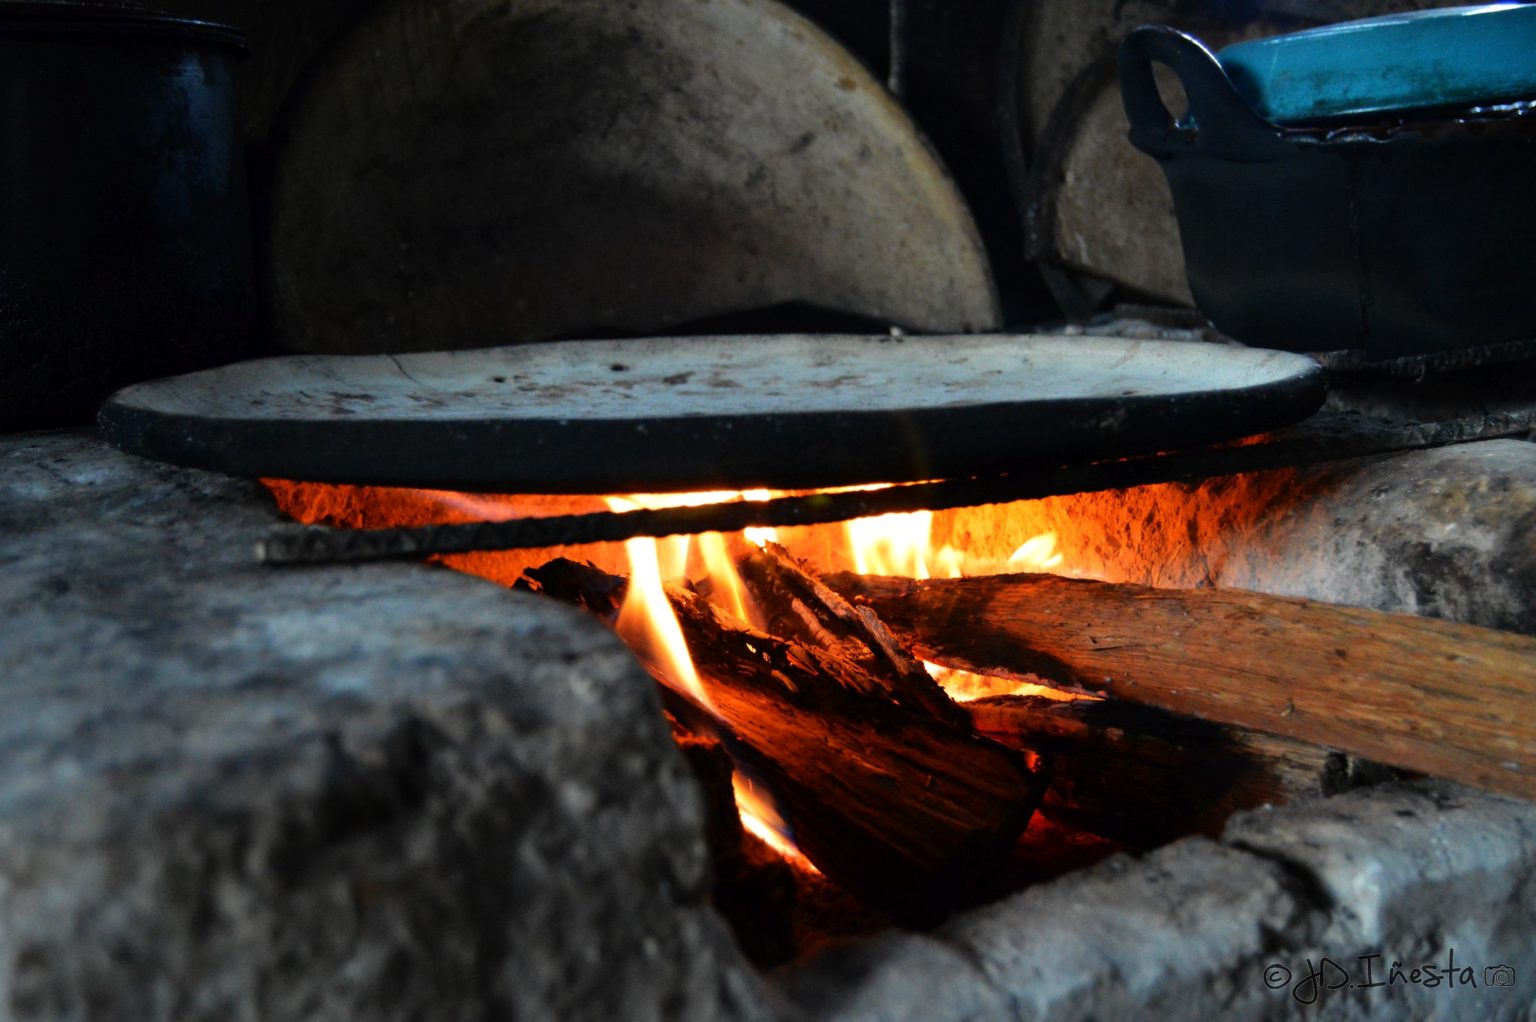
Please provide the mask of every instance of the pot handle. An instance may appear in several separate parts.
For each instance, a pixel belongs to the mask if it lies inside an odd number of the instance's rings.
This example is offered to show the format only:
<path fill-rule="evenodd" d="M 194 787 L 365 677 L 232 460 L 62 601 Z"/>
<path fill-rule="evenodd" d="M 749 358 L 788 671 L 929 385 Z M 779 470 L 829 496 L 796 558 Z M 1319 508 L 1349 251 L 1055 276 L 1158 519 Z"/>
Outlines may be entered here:
<path fill-rule="evenodd" d="M 1241 97 L 1214 54 L 1197 39 L 1168 26 L 1148 25 L 1132 30 L 1118 50 L 1122 100 L 1131 125 L 1130 140 L 1140 150 L 1160 160 L 1185 151 L 1243 161 L 1261 161 L 1288 150 L 1278 127 L 1258 117 Z M 1162 100 L 1153 73 L 1153 63 L 1163 63 L 1177 75 L 1188 97 L 1189 113 L 1183 120 L 1176 120 Z"/>

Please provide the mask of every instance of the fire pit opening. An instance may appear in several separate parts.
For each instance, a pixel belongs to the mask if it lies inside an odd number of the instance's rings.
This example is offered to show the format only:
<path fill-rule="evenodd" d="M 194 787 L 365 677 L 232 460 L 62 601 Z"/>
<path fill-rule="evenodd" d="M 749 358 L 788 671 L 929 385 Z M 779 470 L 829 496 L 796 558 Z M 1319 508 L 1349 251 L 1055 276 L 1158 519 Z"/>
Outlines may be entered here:
<path fill-rule="evenodd" d="M 962 909 L 1090 865 L 1116 852 L 1142 852 L 1191 834 L 1218 835 L 1234 812 L 1399 776 L 1394 770 L 1311 743 L 1203 721 L 1090 693 L 1064 665 L 989 669 L 937 649 L 877 589 L 932 579 L 1093 578 L 1121 584 L 1209 585 L 1228 559 L 1284 570 L 1283 554 L 1262 531 L 1326 489 L 1323 480 L 1285 469 L 1190 486 L 1172 484 L 949 511 L 892 514 L 841 523 L 441 557 L 447 567 L 581 606 L 613 626 L 657 682 L 668 722 L 705 794 L 715 872 L 714 902 L 758 965 L 777 966 L 894 925 L 926 926 Z M 302 523 L 369 529 L 766 500 L 769 491 L 609 496 L 492 495 L 266 480 L 283 512 Z M 1042 614 L 1071 613 L 1059 601 Z"/>

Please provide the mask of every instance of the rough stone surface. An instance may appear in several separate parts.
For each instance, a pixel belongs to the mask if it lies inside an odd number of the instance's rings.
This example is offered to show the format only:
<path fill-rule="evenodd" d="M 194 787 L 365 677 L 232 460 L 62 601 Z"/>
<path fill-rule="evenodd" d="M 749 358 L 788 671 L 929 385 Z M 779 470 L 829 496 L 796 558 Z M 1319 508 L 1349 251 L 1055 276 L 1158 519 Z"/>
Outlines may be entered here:
<path fill-rule="evenodd" d="M 698 796 L 661 724 L 650 685 L 621 646 L 589 618 L 454 573 L 411 567 L 275 572 L 253 564 L 249 548 L 277 514 L 255 485 L 133 461 L 77 434 L 0 438 L 0 693 L 0 1019 L 575 1019 L 1079 1020 L 1121 1018 L 1536 1019 L 1536 807 L 1437 782 L 1375 789 L 1236 817 L 1220 840 L 1188 839 L 1139 859 L 1121 856 L 965 915 L 928 934 L 895 933 L 830 953 L 768 985 L 745 964 L 709 908 Z M 1329 957 L 1364 982 L 1362 956 L 1372 955 L 1376 987 L 1318 991 L 1317 1005 L 1301 1005 L 1308 965 Z M 1478 987 L 1422 986 L 1422 967 L 1444 968 L 1451 949 Z M 1514 986 L 1489 988 L 1485 968 L 1512 966 Z M 1480 445 L 1494 458 L 1525 458 L 1518 445 Z"/>
<path fill-rule="evenodd" d="M 1159 165 L 1133 147 L 1128 138 L 1130 130 L 1117 78 L 1105 74 L 1102 86 L 1086 107 L 1062 158 L 1062 183 L 1057 193 L 1053 231 L 1057 258 L 1065 265 L 1123 284 L 1164 301 L 1193 306 L 1170 189 Z M 1115 216 L 1104 215 L 1106 197 L 1117 206 Z"/>
<path fill-rule="evenodd" d="M 1141 860 L 1119 857 L 956 920 L 931 936 L 850 951 L 814 965 L 785 984 L 790 995 L 812 1005 L 822 996 L 823 968 L 839 979 L 841 995 L 831 1019 L 939 1022 L 975 1018 L 1002 1019 L 1187 1018 L 1218 1017 L 1215 1011 L 1183 1013 L 1185 1006 L 1200 1003 L 1225 1010 L 1250 993 L 1234 986 L 1234 977 L 1257 969 L 1274 931 L 1306 925 L 1310 909 L 1280 865 L 1200 839 L 1174 844 Z M 956 987 L 969 996 L 953 997 Z"/>
<path fill-rule="evenodd" d="M 447 571 L 410 567 L 278 572 L 254 564 L 253 542 L 278 516 L 256 485 L 138 462 L 77 434 L 0 438 L 0 700 L 0 1020 L 40 1019 L 643 1019 L 763 1017 L 763 990 L 706 904 L 707 870 L 699 796 L 665 730 L 651 684 L 614 636 L 582 614 Z"/>
<path fill-rule="evenodd" d="M 1218 843 L 1190 838 L 1138 860 L 1120 857 L 958 919 L 931 935 L 891 938 L 828 955 L 783 980 L 783 990 L 797 1002 L 837 1020 L 947 1020 L 1234 1019 L 1529 1019 L 1536 1016 L 1536 965 L 1531 921 L 1536 900 L 1536 808 L 1439 783 L 1380 789 L 1241 816 Z M 1444 968 L 1453 947 L 1457 975 L 1473 967 L 1476 987 L 1410 983 L 1412 968 Z M 1513 987 L 1489 987 L 1483 970 L 1506 963 L 1514 969 Z M 1356 987 L 1334 988 L 1339 975 L 1321 963 L 1324 955 L 1350 971 Z M 1306 980 L 1309 958 L 1325 975 L 1314 999 Z M 1359 956 L 1381 953 L 1367 974 Z M 1402 980 L 1390 980 L 1393 961 L 1403 962 Z"/>
<path fill-rule="evenodd" d="M 1479 794 L 1442 781 L 1318 803 L 1303 814 L 1261 810 L 1231 821 L 1222 840 L 1289 865 L 1310 879 L 1315 899 L 1329 906 L 1329 923 L 1314 940 L 1275 960 L 1293 970 L 1296 981 L 1306 978 L 1305 958 L 1319 963 L 1325 954 L 1348 970 L 1361 987 L 1321 993 L 1329 1018 L 1364 1018 L 1374 1013 L 1413 1018 L 1529 1019 L 1536 1016 L 1536 815 L 1533 805 Z M 1416 967 L 1448 968 L 1452 951 L 1458 986 L 1397 982 L 1389 971 L 1397 961 L 1408 980 Z M 1511 988 L 1488 986 L 1484 970 L 1504 965 L 1513 969 Z M 1476 988 L 1461 986 L 1461 969 L 1472 968 Z M 1366 964 L 1362 956 L 1382 956 Z M 1379 980 L 1385 987 L 1362 986 Z"/>
<path fill-rule="evenodd" d="M 935 538 L 980 556 L 1001 558 L 1033 536 L 1055 532 L 1064 557 L 1063 572 L 1108 580 L 1171 587 L 1221 586 L 1424 615 L 1536 635 L 1536 443 L 1499 440 L 1355 461 L 1311 469 L 1259 473 L 1211 480 L 1197 485 L 1162 485 L 946 513 L 936 519 Z"/>

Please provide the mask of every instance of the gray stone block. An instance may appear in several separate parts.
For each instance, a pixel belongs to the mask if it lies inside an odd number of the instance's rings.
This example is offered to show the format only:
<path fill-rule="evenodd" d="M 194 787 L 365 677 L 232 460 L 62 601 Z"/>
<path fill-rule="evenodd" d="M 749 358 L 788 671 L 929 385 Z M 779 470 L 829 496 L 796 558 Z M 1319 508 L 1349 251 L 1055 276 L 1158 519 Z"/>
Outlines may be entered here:
<path fill-rule="evenodd" d="M 1015 1019 L 1041 1020 L 1156 1017 L 1226 1017 L 1257 992 L 1253 984 L 1238 984 L 1239 976 L 1255 973 L 1275 932 L 1307 930 L 1312 907 L 1294 890 L 1290 877 L 1272 863 L 1199 839 L 1173 844 L 1140 860 L 1111 859 L 1098 869 L 1070 876 L 959 922 L 951 933 L 977 956 L 993 983 L 1009 991 Z"/>
<path fill-rule="evenodd" d="M 1145 1018 L 1259 1017 L 1265 993 L 1259 974 L 1277 932 L 1318 927 L 1323 919 L 1295 888 L 1288 872 L 1275 863 L 1203 839 L 1180 842 L 1139 860 L 1121 856 L 956 919 L 929 938 L 891 945 L 859 947 L 813 964 L 785 986 L 792 997 L 809 1006 L 836 989 L 835 1011 L 819 1016 L 845 1022 L 903 1019 L 944 1022 L 978 1019 L 1017 1020 L 1073 1020 Z"/>
<path fill-rule="evenodd" d="M 931 1022 L 1139 1019 L 1463 1019 L 1528 1020 L 1536 1016 L 1536 806 L 1485 795 L 1442 782 L 1384 787 L 1239 816 L 1219 842 L 1183 840 L 1140 859 L 1118 857 L 958 918 L 931 935 L 872 942 L 825 956 L 782 981 L 784 992 L 817 1017 L 852 1022 L 894 1019 Z M 1512 986 L 1492 986 L 1487 970 L 1510 965 Z M 1453 948 L 1456 984 L 1444 978 Z"/>
<path fill-rule="evenodd" d="M 764 991 L 707 905 L 708 872 L 698 791 L 666 733 L 651 682 L 615 637 L 588 616 L 458 574 L 411 565 L 279 572 L 255 564 L 252 544 L 278 517 L 255 484 L 138 462 L 78 434 L 0 438 L 0 1001 L 0 1019 L 590 1019 L 765 1018 Z"/>
<path fill-rule="evenodd" d="M 745 963 L 710 908 L 699 794 L 665 732 L 650 682 L 615 637 L 586 616 L 455 573 L 412 566 L 276 571 L 255 565 L 251 545 L 278 517 L 254 484 L 133 461 L 79 434 L 0 438 L 0 982 L 0 1019 L 826 1019 L 844 1022 L 1079 1019 L 1536 1018 L 1536 808 L 1442 783 L 1387 787 L 1238 816 L 1219 843 L 1189 839 L 1139 859 L 1118 857 L 957 918 L 930 934 L 889 934 L 827 955 L 767 984 Z M 1353 481 L 1373 523 L 1468 498 L 1526 514 L 1525 483 L 1479 489 L 1475 479 L 1529 463 L 1525 445 L 1485 445 L 1418 461 L 1418 480 L 1381 494 Z M 1295 1000 L 1308 967 L 1328 956 L 1364 979 L 1360 957 L 1373 955 L 1378 987 L 1324 990 L 1310 1007 Z M 1445 550 L 1520 541 L 1476 511 L 1445 537 Z M 1478 987 L 1412 984 L 1411 969 L 1443 965 L 1452 947 Z M 1484 968 L 1512 965 L 1515 985 L 1489 988 Z M 1385 983 L 1395 960 L 1406 978 Z"/>
<path fill-rule="evenodd" d="M 964 948 L 929 934 L 891 933 L 823 954 L 808 966 L 784 974 L 779 989 L 803 1012 L 803 1018 L 832 1022 L 943 1022 L 1011 1018 L 1007 991 L 993 984 L 982 971 L 981 963 Z"/>
<path fill-rule="evenodd" d="M 1351 975 L 1347 986 L 1321 992 L 1316 1008 L 1324 1018 L 1453 1018 L 1507 1020 L 1536 1018 L 1536 835 L 1536 805 L 1485 794 L 1445 782 L 1426 782 L 1352 793 L 1291 811 L 1257 811 L 1236 816 L 1224 833 L 1223 841 L 1286 864 L 1309 879 L 1317 902 L 1326 908 L 1330 922 L 1311 943 L 1295 943 L 1275 959 L 1301 981 L 1309 974 L 1305 962 L 1320 963 L 1325 955 Z M 1489 986 L 1486 970 L 1510 965 L 1513 986 Z M 1432 966 L 1438 978 L 1432 981 L 1425 966 Z M 1329 968 L 1333 983 L 1343 975 Z"/>
<path fill-rule="evenodd" d="M 1346 463 L 1299 473 L 1288 497 L 1279 498 L 1252 534 L 1230 533 L 1215 545 L 1213 574 L 1218 585 L 1431 616 L 1536 635 L 1536 444 L 1513 440 L 1497 440 Z"/>

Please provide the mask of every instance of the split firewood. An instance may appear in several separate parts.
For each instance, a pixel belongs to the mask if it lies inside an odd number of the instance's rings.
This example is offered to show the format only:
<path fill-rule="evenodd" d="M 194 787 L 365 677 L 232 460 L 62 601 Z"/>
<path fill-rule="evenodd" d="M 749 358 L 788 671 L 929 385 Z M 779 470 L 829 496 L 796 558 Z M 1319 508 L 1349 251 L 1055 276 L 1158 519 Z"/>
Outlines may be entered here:
<path fill-rule="evenodd" d="M 1011 747 L 1049 752 L 1053 766 L 1041 811 L 1052 821 L 1135 848 L 1151 848 L 1192 833 L 1218 834 L 1233 813 L 1391 776 L 1391 771 L 1315 745 L 1196 720 L 1152 708 L 1113 700 L 1065 701 L 1014 695 L 959 705 L 948 697 L 919 662 L 901 645 L 872 607 L 851 605 L 781 547 L 772 543 L 739 557 L 737 565 L 748 592 L 768 620 L 768 631 L 860 660 L 875 676 L 891 678 L 894 694 L 928 706 L 939 701 L 950 714 L 969 716 L 978 732 Z"/>
<path fill-rule="evenodd" d="M 736 566 L 771 633 L 859 660 L 875 676 L 890 679 L 895 697 L 924 705 L 942 703 L 944 714 L 972 720 L 977 731 L 1007 746 L 1050 753 L 1052 777 L 1040 811 L 1055 823 L 1144 850 L 1193 833 L 1218 834 L 1234 812 L 1349 786 L 1360 776 L 1373 780 L 1391 772 L 1320 747 L 1235 728 L 1214 725 L 1150 708 L 1111 700 L 1066 701 L 1016 696 L 959 704 L 951 700 L 869 606 L 853 606 L 778 545 L 770 544 L 740 556 Z"/>
<path fill-rule="evenodd" d="M 924 581 L 839 575 L 824 580 L 844 596 L 874 608 L 898 636 L 923 658 L 976 673 L 1039 677 L 1206 720 L 1275 734 L 1506 794 L 1536 799 L 1536 638 L 1436 620 L 1232 590 L 1165 590 L 1032 574 Z"/>
<path fill-rule="evenodd" d="M 1315 745 L 1207 722 L 1116 700 L 1061 701 L 1020 695 L 955 704 L 900 644 L 870 606 L 852 606 L 782 548 L 771 544 L 763 549 L 751 548 L 736 561 L 746 588 L 767 631 L 804 648 L 834 654 L 833 663 L 854 661 L 866 670 L 853 681 L 886 685 L 892 698 L 917 707 L 942 702 L 944 719 L 973 721 L 975 731 L 1008 747 L 1049 754 L 1052 776 L 1040 811 L 1056 824 L 1135 848 L 1151 848 L 1192 833 L 1218 834 L 1233 812 L 1382 779 L 1392 771 Z M 556 561 L 542 573 L 545 589 L 602 614 L 615 611 L 623 597 L 622 580 L 598 582 L 589 568 Z M 671 697 L 668 704 L 699 721 L 701 711 Z"/>
<path fill-rule="evenodd" d="M 1235 811 L 1282 804 L 1304 796 L 1333 793 L 1396 776 L 1393 770 L 1308 743 L 1181 716 L 1152 707 L 1111 699 L 1058 700 L 1039 696 L 1012 695 L 986 698 L 965 704 L 979 733 L 1006 745 L 1019 744 L 1051 756 L 1051 781 L 1040 812 L 1055 823 L 1110 839 L 1133 849 L 1149 849 L 1190 834 L 1218 835 Z"/>
<path fill-rule="evenodd" d="M 828 877 L 876 903 L 916 915 L 931 915 L 968 898 L 978 879 L 1007 857 L 1040 802 L 1046 780 L 1039 757 L 997 744 L 891 697 L 889 682 L 838 655 L 764 634 L 721 612 L 699 594 L 673 585 L 667 592 L 712 706 L 701 708 L 683 684 L 652 664 L 645 665 L 669 694 L 668 709 L 696 731 L 708 730 L 723 742 L 740 769 L 768 791 L 800 850 Z M 607 606 L 618 596 L 622 582 L 590 568 L 588 606 Z M 568 598 L 581 571 L 565 563 L 549 569 Z M 530 588 L 543 590 L 539 571 L 528 572 Z"/>

